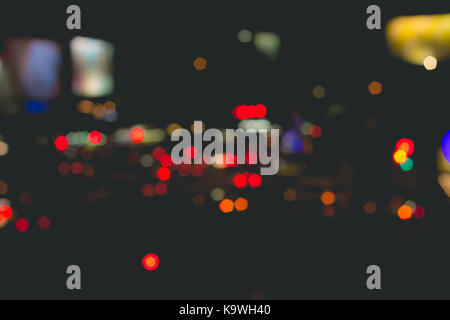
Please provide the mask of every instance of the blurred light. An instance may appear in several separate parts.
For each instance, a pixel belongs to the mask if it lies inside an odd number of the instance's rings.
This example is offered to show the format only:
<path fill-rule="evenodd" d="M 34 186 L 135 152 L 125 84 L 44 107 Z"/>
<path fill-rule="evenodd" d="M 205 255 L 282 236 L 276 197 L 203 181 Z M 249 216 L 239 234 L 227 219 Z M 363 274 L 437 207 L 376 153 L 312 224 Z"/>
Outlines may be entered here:
<path fill-rule="evenodd" d="M 313 90 L 313 96 L 317 99 L 321 99 L 325 97 L 326 93 L 326 91 L 324 87 L 320 85 L 317 85 Z"/>
<path fill-rule="evenodd" d="M 160 147 L 158 147 L 154 149 L 153 153 L 152 153 L 154 158 L 158 161 L 160 161 L 162 157 L 166 154 L 166 150 Z"/>
<path fill-rule="evenodd" d="M 87 114 L 91 114 L 93 110 L 94 106 L 94 104 L 92 101 L 86 100 L 81 100 L 77 105 L 77 110 L 81 113 Z"/>
<path fill-rule="evenodd" d="M 409 200 L 405 202 L 405 205 L 409 207 L 413 211 L 415 210 L 417 206 L 416 203 L 410 200 Z"/>
<path fill-rule="evenodd" d="M 161 156 L 160 161 L 161 165 L 165 167 L 169 167 L 173 165 L 172 159 L 170 155 L 166 154 L 165 154 Z"/>
<path fill-rule="evenodd" d="M 153 157 L 151 155 L 145 154 L 147 155 L 143 155 L 140 159 L 140 162 L 142 167 L 147 168 L 151 167 L 154 163 Z"/>
<path fill-rule="evenodd" d="M 363 208 L 365 213 L 371 215 L 376 213 L 377 207 L 376 203 L 372 202 L 373 201 L 368 201 L 364 206 Z"/>
<path fill-rule="evenodd" d="M 267 116 L 267 107 L 261 104 L 257 104 L 259 105 L 241 105 L 233 109 L 233 115 L 236 119 L 240 120 L 255 119 L 261 119 Z"/>
<path fill-rule="evenodd" d="M 448 36 L 450 28 L 450 14 L 442 14 L 440 15 L 431 15 L 409 16 L 398 17 L 390 21 L 386 27 L 386 34 L 388 45 L 392 54 L 400 57 L 410 63 L 417 65 L 421 65 L 428 56 L 432 56 L 440 60 L 445 59 L 450 57 L 450 45 L 448 41 Z"/>
<path fill-rule="evenodd" d="M 0 141 L 0 156 L 4 156 L 8 154 L 9 148 L 8 144 L 2 141 Z"/>
<path fill-rule="evenodd" d="M 283 134 L 282 144 L 281 149 L 283 153 L 288 154 L 299 153 L 303 151 L 304 147 L 304 143 L 300 135 L 297 131 L 298 130 L 291 129 L 287 129 Z"/>
<path fill-rule="evenodd" d="M 234 209 L 234 205 L 233 201 L 232 201 L 228 199 L 223 199 L 219 205 L 220 210 L 224 213 L 231 213 Z"/>
<path fill-rule="evenodd" d="M 0 195 L 5 195 L 8 191 L 8 186 L 6 182 L 0 181 Z"/>
<path fill-rule="evenodd" d="M 262 177 L 258 174 L 253 174 L 249 176 L 248 181 L 249 184 L 251 188 L 259 188 L 261 186 L 262 182 Z"/>
<path fill-rule="evenodd" d="M 423 64 L 426 70 L 431 71 L 436 69 L 437 67 L 438 62 L 436 58 L 432 56 L 429 56 L 424 59 Z"/>
<path fill-rule="evenodd" d="M 49 109 L 49 105 L 47 102 L 39 101 L 28 101 L 25 106 L 25 109 L 27 113 L 32 114 L 46 113 Z"/>
<path fill-rule="evenodd" d="M 179 129 L 183 128 L 177 123 L 173 123 L 168 126 L 167 125 L 166 131 L 169 136 L 171 136 L 174 131 L 178 129 Z"/>
<path fill-rule="evenodd" d="M 95 170 L 93 166 L 89 164 L 86 164 L 84 167 L 83 174 L 86 178 L 91 179 L 95 176 Z"/>
<path fill-rule="evenodd" d="M 318 125 L 313 125 L 310 132 L 311 137 L 316 139 L 321 137 L 322 135 L 322 131 L 321 127 L 317 126 Z"/>
<path fill-rule="evenodd" d="M 19 232 L 26 232 L 29 228 L 29 224 L 28 220 L 24 219 L 25 218 L 20 218 L 16 223 L 16 227 Z"/>
<path fill-rule="evenodd" d="M 156 184 L 155 189 L 155 193 L 159 196 L 163 196 L 167 194 L 168 190 L 168 186 L 164 183 L 160 182 L 161 183 Z"/>
<path fill-rule="evenodd" d="M 441 145 L 443 154 L 446 160 L 450 163 L 450 131 L 448 131 L 445 135 L 442 141 L 442 143 Z"/>
<path fill-rule="evenodd" d="M 13 39 L 7 43 L 7 51 L 12 58 L 10 62 L 10 68 L 15 79 L 15 83 L 19 86 L 16 89 L 21 96 L 23 94 L 29 98 L 44 101 L 53 98 L 59 94 L 60 88 L 60 80 L 62 60 L 62 52 L 61 48 L 57 42 L 51 40 L 37 39 Z"/>
<path fill-rule="evenodd" d="M 51 221 L 50 220 L 48 217 L 42 216 L 44 217 L 39 218 L 38 223 L 39 228 L 42 230 L 46 230 L 50 228 Z"/>
<path fill-rule="evenodd" d="M 414 161 L 410 158 L 408 158 L 406 162 L 401 164 L 400 165 L 401 169 L 405 172 L 408 172 L 414 169 Z"/>
<path fill-rule="evenodd" d="M 247 210 L 248 208 L 248 201 L 244 198 L 239 198 L 235 201 L 234 205 L 237 211 L 242 212 Z"/>
<path fill-rule="evenodd" d="M 199 194 L 198 194 L 193 197 L 192 202 L 195 207 L 200 207 L 204 205 L 206 201 L 205 197 L 203 195 Z"/>
<path fill-rule="evenodd" d="M 171 175 L 171 171 L 167 167 L 163 167 L 159 169 L 157 173 L 158 178 L 162 181 L 166 181 L 170 179 Z"/>
<path fill-rule="evenodd" d="M 70 166 L 68 163 L 64 162 L 63 162 L 58 165 L 58 171 L 60 174 L 61 175 L 68 175 L 70 172 Z"/>
<path fill-rule="evenodd" d="M 250 31 L 246 29 L 242 29 L 238 34 L 237 36 L 238 40 L 242 43 L 248 43 L 252 41 L 253 37 L 253 33 Z"/>
<path fill-rule="evenodd" d="M 142 186 L 141 191 L 144 197 L 150 197 L 154 195 L 154 188 L 153 186 L 149 184 L 144 184 L 146 185 Z"/>
<path fill-rule="evenodd" d="M 83 164 L 77 161 L 72 164 L 71 167 L 72 174 L 77 175 L 81 175 L 83 173 L 84 169 L 84 168 Z"/>
<path fill-rule="evenodd" d="M 323 215 L 327 217 L 331 217 L 335 215 L 335 210 L 334 206 L 330 205 L 325 205 L 322 209 L 322 211 Z"/>
<path fill-rule="evenodd" d="M 446 173 L 441 173 L 438 178 L 438 182 L 443 190 L 445 192 L 446 196 L 450 198 L 450 174 Z"/>
<path fill-rule="evenodd" d="M 62 151 L 67 150 L 67 149 L 69 146 L 69 141 L 66 137 L 62 136 L 59 136 L 54 142 L 55 146 L 57 150 Z"/>
<path fill-rule="evenodd" d="M 398 150 L 394 153 L 393 158 L 395 163 L 399 165 L 405 163 L 407 160 L 408 159 L 407 154 L 404 150 Z"/>
<path fill-rule="evenodd" d="M 414 152 L 415 145 L 413 141 L 409 139 L 404 138 L 402 139 L 401 139 L 397 142 L 396 147 L 397 150 L 402 150 L 406 152 L 407 156 L 411 156 Z"/>
<path fill-rule="evenodd" d="M 421 206 L 416 206 L 416 207 L 413 213 L 413 217 L 417 219 L 420 219 L 424 217 L 425 215 L 425 208 Z"/>
<path fill-rule="evenodd" d="M 383 87 L 381 83 L 377 81 L 374 81 L 370 83 L 368 88 L 370 93 L 370 94 L 374 95 L 378 95 L 382 93 Z"/>
<path fill-rule="evenodd" d="M 99 97 L 112 94 L 114 87 L 114 79 L 112 73 L 112 65 L 114 53 L 114 46 L 110 43 L 96 39 L 81 37 L 76 37 L 70 42 L 70 47 L 73 61 L 74 73 L 72 83 L 72 89 L 75 95 L 87 97 Z"/>
<path fill-rule="evenodd" d="M 281 41 L 280 37 L 276 34 L 271 32 L 257 32 L 254 37 L 254 44 L 255 48 L 269 59 L 274 60 L 278 57 L 279 52 L 281 45 Z"/>
<path fill-rule="evenodd" d="M 30 204 L 32 200 L 32 196 L 29 192 L 26 192 L 22 193 L 19 197 L 20 202 L 24 205 L 26 206 Z"/>
<path fill-rule="evenodd" d="M 160 264 L 160 261 L 158 256 L 154 254 L 148 254 L 143 258 L 142 263 L 143 267 L 148 271 L 154 271 L 158 269 Z"/>
<path fill-rule="evenodd" d="M 201 71 L 206 69 L 207 67 L 207 60 L 205 58 L 201 57 L 197 57 L 194 61 L 193 63 L 194 67 L 197 71 Z"/>
<path fill-rule="evenodd" d="M 321 199 L 322 203 L 326 206 L 330 206 L 334 204 L 336 200 L 336 194 L 330 191 L 326 191 L 321 195 Z"/>
<path fill-rule="evenodd" d="M 130 137 L 133 143 L 137 143 L 136 144 L 144 142 L 145 134 L 144 130 L 143 130 L 139 128 L 133 128 L 130 133 Z"/>
<path fill-rule="evenodd" d="M 217 201 L 215 202 L 222 201 L 225 197 L 225 190 L 221 188 L 215 188 L 211 191 L 210 195 L 212 199 L 212 200 Z"/>
<path fill-rule="evenodd" d="M 9 206 L 5 205 L 0 205 L 0 223 L 1 223 L 5 220 L 7 220 L 11 218 L 12 216 L 12 210 Z"/>
<path fill-rule="evenodd" d="M 310 135 L 311 130 L 313 126 L 314 125 L 309 122 L 305 122 L 301 125 L 300 130 L 301 131 L 303 135 L 308 136 Z"/>
<path fill-rule="evenodd" d="M 400 207 L 397 212 L 398 217 L 402 220 L 407 220 L 411 219 L 412 215 L 412 209 L 409 207 L 405 205 L 404 205 Z"/>
<path fill-rule="evenodd" d="M 89 135 L 89 140 L 92 145 L 97 145 L 101 143 L 102 139 L 102 134 L 100 132 L 96 131 L 92 131 Z"/>
<path fill-rule="evenodd" d="M 296 191 L 292 189 L 288 189 L 284 191 L 283 196 L 283 197 L 286 202 L 292 202 L 296 200 Z"/>
<path fill-rule="evenodd" d="M 248 183 L 247 177 L 243 174 L 238 174 L 234 177 L 233 182 L 237 189 L 242 189 L 246 187 Z"/>

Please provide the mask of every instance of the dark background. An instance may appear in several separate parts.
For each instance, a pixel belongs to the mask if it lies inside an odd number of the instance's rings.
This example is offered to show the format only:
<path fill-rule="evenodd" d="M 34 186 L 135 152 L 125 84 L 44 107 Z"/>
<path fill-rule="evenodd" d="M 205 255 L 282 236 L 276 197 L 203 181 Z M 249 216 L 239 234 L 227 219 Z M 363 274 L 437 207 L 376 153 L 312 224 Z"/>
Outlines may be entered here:
<path fill-rule="evenodd" d="M 53 224 L 47 233 L 32 226 L 29 232 L 20 235 L 12 225 L 0 231 L 0 298 L 120 298 L 247 299 L 259 293 L 268 299 L 331 298 L 448 298 L 450 281 L 448 252 L 450 219 L 446 197 L 437 183 L 436 154 L 442 137 L 449 128 L 448 81 L 449 62 L 441 62 L 434 73 L 411 65 L 389 55 L 383 31 L 369 31 L 366 27 L 366 9 L 371 3 L 382 7 L 383 27 L 390 18 L 400 15 L 450 13 L 450 4 L 445 1 L 426 1 L 416 5 L 408 1 L 296 1 L 199 2 L 101 1 L 77 2 L 82 8 L 82 32 L 65 29 L 67 1 L 3 1 L 0 11 L 0 47 L 10 37 L 41 37 L 58 40 L 64 49 L 63 95 L 53 102 L 51 112 L 43 115 L 19 115 L 0 119 L 0 132 L 6 133 L 13 148 L 7 158 L 0 160 L 0 176 L 8 181 L 12 190 L 33 192 L 33 204 L 22 212 L 29 217 L 50 216 Z M 236 126 L 231 114 L 232 107 L 241 104 L 263 103 L 269 107 L 269 119 L 284 126 L 292 126 L 292 111 L 297 110 L 310 121 L 321 125 L 325 131 L 311 162 L 310 175 L 334 175 L 342 161 L 350 163 L 355 173 L 351 204 L 335 219 L 322 218 L 319 205 L 282 203 L 281 192 L 295 182 L 288 178 L 274 177 L 260 190 L 249 195 L 256 205 L 247 215 L 219 215 L 213 203 L 199 210 L 190 205 L 181 182 L 167 198 L 145 201 L 139 195 L 139 183 L 110 185 L 110 200 L 92 205 L 85 201 L 85 192 L 109 183 L 100 177 L 88 183 L 75 179 L 63 180 L 55 169 L 61 159 L 53 150 L 34 145 L 33 135 L 44 132 L 51 137 L 73 130 L 99 130 L 110 134 L 119 127 L 143 122 L 164 126 L 174 121 L 188 126 L 195 120 L 204 120 L 208 128 Z M 110 40 L 115 46 L 115 99 L 120 107 L 118 123 L 107 124 L 79 114 L 75 107 L 78 99 L 70 93 L 71 70 L 68 43 L 76 34 Z M 361 207 L 369 199 L 387 207 L 391 198 L 398 194 L 422 204 L 428 212 L 423 221 L 402 222 L 389 215 L 365 216 Z M 254 31 L 271 31 L 281 35 L 282 47 L 277 61 L 269 61 L 257 52 L 251 44 L 240 44 L 235 35 L 244 28 Z M 408 186 L 410 181 L 399 179 L 391 157 L 396 140 L 407 136 L 416 142 L 414 188 Z M 73 263 L 82 268 L 83 291 L 71 292 L 66 289 L 66 268 Z M 366 287 L 366 268 L 374 263 L 382 268 L 382 292 L 369 292 Z M 103 164 L 105 170 L 127 165 L 127 150 L 116 150 Z M 161 265 L 157 272 L 146 272 L 139 262 L 150 251 L 160 255 Z M 330 120 L 324 116 L 324 110 L 332 103 L 344 103 L 349 109 L 345 116 Z M 381 96 L 369 96 L 367 86 L 373 79 L 382 82 L 385 90 Z M 205 72 L 196 72 L 191 63 L 198 55 L 207 58 L 209 65 Z M 317 83 L 327 88 L 325 101 L 316 101 L 310 92 Z M 375 116 L 382 120 L 376 128 L 368 131 L 363 124 Z"/>

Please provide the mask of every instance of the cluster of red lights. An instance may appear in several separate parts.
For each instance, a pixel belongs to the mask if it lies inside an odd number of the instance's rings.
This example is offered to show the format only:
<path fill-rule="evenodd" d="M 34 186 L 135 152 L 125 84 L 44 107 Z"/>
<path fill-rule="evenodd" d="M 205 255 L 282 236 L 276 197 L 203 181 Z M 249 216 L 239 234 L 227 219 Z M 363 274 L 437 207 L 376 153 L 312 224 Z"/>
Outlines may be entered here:
<path fill-rule="evenodd" d="M 233 110 L 233 115 L 236 119 L 240 120 L 255 119 L 260 119 L 266 117 L 267 113 L 267 109 L 264 105 L 260 104 L 259 104 L 255 106 L 253 105 L 241 105 L 237 107 Z"/>
<path fill-rule="evenodd" d="M 252 188 L 259 188 L 262 184 L 262 178 L 259 174 L 255 174 L 246 173 L 242 174 L 238 174 L 234 177 L 233 182 L 237 189 L 243 189 L 249 186 Z"/>
<path fill-rule="evenodd" d="M 162 182 L 161 182 L 159 183 L 158 183 L 154 186 L 150 184 L 145 184 L 145 185 L 141 187 L 141 192 L 144 197 L 152 197 L 155 195 L 159 196 L 163 196 L 167 194 L 168 190 L 168 185 Z"/>

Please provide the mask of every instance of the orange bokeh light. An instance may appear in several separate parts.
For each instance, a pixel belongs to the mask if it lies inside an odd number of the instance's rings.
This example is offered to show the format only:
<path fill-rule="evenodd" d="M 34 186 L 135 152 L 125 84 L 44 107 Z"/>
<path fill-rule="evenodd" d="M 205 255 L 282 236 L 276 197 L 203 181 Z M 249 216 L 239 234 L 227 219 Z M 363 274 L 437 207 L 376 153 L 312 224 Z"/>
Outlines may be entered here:
<path fill-rule="evenodd" d="M 244 198 L 240 198 L 235 201 L 234 205 L 237 211 L 241 211 L 239 212 L 246 211 L 248 208 L 248 201 Z"/>
<path fill-rule="evenodd" d="M 336 200 L 336 194 L 330 191 L 327 191 L 322 194 L 321 199 L 322 203 L 326 206 L 330 206 L 334 204 Z"/>
<path fill-rule="evenodd" d="M 377 81 L 374 81 L 370 83 L 368 88 L 370 93 L 373 95 L 378 95 L 382 93 L 383 87 L 381 83 Z"/>
<path fill-rule="evenodd" d="M 398 209 L 397 213 L 398 217 L 402 220 L 407 220 L 411 219 L 413 213 L 411 208 L 408 206 L 404 205 Z"/>
<path fill-rule="evenodd" d="M 231 213 L 234 209 L 234 205 L 233 201 L 232 201 L 228 199 L 224 199 L 219 205 L 220 210 L 224 213 Z"/>

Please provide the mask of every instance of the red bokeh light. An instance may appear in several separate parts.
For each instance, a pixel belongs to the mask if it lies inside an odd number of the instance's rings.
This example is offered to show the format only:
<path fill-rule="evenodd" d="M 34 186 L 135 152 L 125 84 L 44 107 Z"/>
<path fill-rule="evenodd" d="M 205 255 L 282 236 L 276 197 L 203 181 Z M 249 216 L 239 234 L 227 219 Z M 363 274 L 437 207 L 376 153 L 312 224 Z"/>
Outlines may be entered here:
<path fill-rule="evenodd" d="M 143 258 L 142 263 L 143 267 L 148 271 L 153 271 L 159 268 L 160 261 L 158 256 L 154 254 L 148 254 Z"/>
<path fill-rule="evenodd" d="M 16 223 L 16 227 L 19 232 L 26 232 L 29 228 L 29 224 L 28 220 L 24 219 L 25 218 L 20 218 Z"/>
<path fill-rule="evenodd" d="M 241 105 L 237 107 L 233 110 L 233 115 L 236 119 L 240 120 L 255 119 L 255 118 L 259 119 L 264 118 L 267 114 L 267 109 L 264 105 L 260 104 L 259 104 L 255 106 L 253 105 Z"/>
<path fill-rule="evenodd" d="M 321 137 L 322 135 L 322 131 L 321 127 L 320 127 L 316 125 L 315 125 L 313 126 L 312 126 L 310 130 L 310 134 L 312 138 L 316 138 L 316 139 Z"/>
<path fill-rule="evenodd" d="M 167 194 L 168 190 L 168 186 L 164 183 L 158 183 L 155 187 L 155 191 L 158 196 L 162 196 Z"/>
<path fill-rule="evenodd" d="M 259 188 L 261 186 L 262 182 L 262 177 L 260 175 L 256 174 L 252 174 L 248 179 L 248 181 L 249 185 L 253 188 Z"/>
<path fill-rule="evenodd" d="M 49 229 L 50 228 L 50 224 L 51 222 L 49 218 L 44 216 L 38 220 L 38 225 L 40 229 L 45 230 Z"/>
<path fill-rule="evenodd" d="M 57 150 L 62 151 L 63 151 L 67 150 L 69 146 L 69 142 L 67 138 L 63 136 L 59 136 L 54 142 L 54 144 Z"/>
<path fill-rule="evenodd" d="M 1 206 L 0 207 L 0 222 L 4 221 L 2 220 L 10 219 L 12 215 L 12 210 L 9 206 L 3 205 Z"/>
<path fill-rule="evenodd" d="M 58 165 L 58 172 L 62 175 L 68 175 L 70 172 L 70 165 L 68 163 L 64 162 L 63 162 Z"/>
<path fill-rule="evenodd" d="M 154 195 L 154 187 L 152 185 L 148 184 L 144 185 L 141 189 L 141 193 L 142 191 L 143 196 L 148 197 L 150 197 Z"/>
<path fill-rule="evenodd" d="M 25 193 L 22 193 L 19 197 L 20 202 L 24 205 L 28 205 L 30 204 L 32 200 L 32 196 L 31 193 L 27 192 L 23 192 Z"/>
<path fill-rule="evenodd" d="M 402 150 L 406 152 L 407 156 L 411 156 L 414 152 L 415 145 L 413 141 L 409 139 L 403 138 L 398 141 L 396 145 L 396 150 Z"/>
<path fill-rule="evenodd" d="M 413 217 L 419 219 L 423 218 L 425 215 L 425 208 L 421 206 L 417 205 L 413 213 Z"/>
<path fill-rule="evenodd" d="M 158 178 L 162 181 L 166 181 L 170 179 L 171 175 L 171 171 L 167 167 L 163 167 L 159 169 L 157 173 Z"/>
<path fill-rule="evenodd" d="M 84 169 L 84 168 L 83 164 L 77 161 L 78 162 L 74 162 L 71 167 L 71 170 L 74 175 L 79 175 L 83 173 Z"/>
<path fill-rule="evenodd" d="M 246 175 L 242 174 L 237 174 L 239 175 L 236 175 L 233 181 L 235 186 L 240 189 L 242 189 L 246 187 L 248 183 Z"/>
<path fill-rule="evenodd" d="M 96 131 L 92 131 L 89 135 L 89 137 L 88 137 L 91 144 L 96 145 L 100 144 L 102 140 L 102 134 L 100 132 Z"/>
<path fill-rule="evenodd" d="M 152 153 L 154 158 L 158 161 L 160 161 L 162 157 L 166 154 L 166 150 L 165 149 L 161 147 L 156 147 L 158 148 L 154 149 L 153 153 Z"/>
<path fill-rule="evenodd" d="M 132 142 L 136 143 L 140 143 L 144 141 L 145 135 L 145 131 L 139 128 L 134 128 L 130 133 L 130 137 L 132 141 Z"/>
<path fill-rule="evenodd" d="M 171 156 L 167 154 L 165 154 L 161 156 L 160 161 L 161 165 L 165 167 L 169 167 L 173 164 Z"/>

